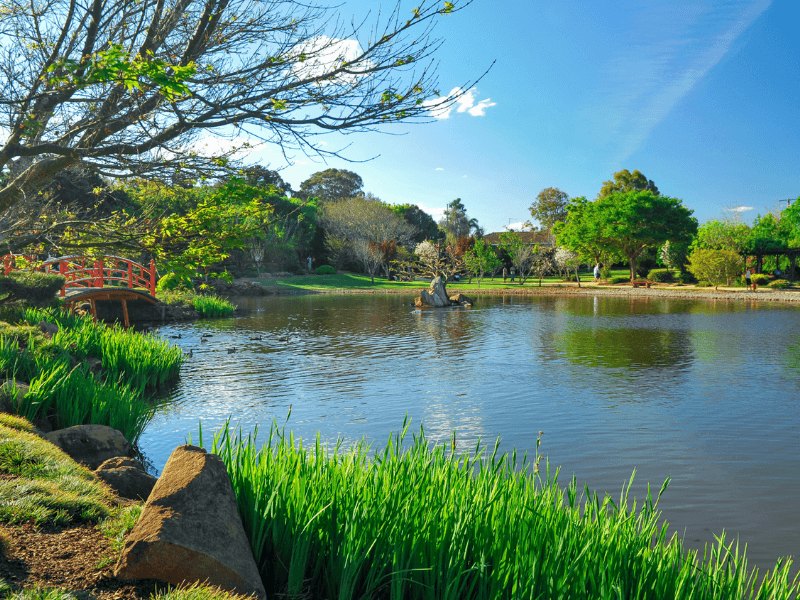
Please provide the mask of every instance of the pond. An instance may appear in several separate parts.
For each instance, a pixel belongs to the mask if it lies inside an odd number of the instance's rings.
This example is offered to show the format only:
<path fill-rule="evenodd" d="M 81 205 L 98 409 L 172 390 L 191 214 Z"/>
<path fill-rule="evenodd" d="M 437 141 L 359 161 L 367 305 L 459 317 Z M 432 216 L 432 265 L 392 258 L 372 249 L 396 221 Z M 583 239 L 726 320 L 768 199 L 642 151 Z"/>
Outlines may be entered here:
<path fill-rule="evenodd" d="M 634 495 L 642 499 L 649 481 L 655 495 L 668 475 L 672 480 L 661 502 L 665 520 L 696 549 L 723 532 L 748 544 L 749 563 L 770 569 L 779 556 L 800 555 L 800 410 L 800 308 L 754 303 L 579 296 L 481 297 L 474 308 L 415 311 L 410 295 L 274 297 L 238 300 L 249 312 L 240 318 L 163 326 L 160 333 L 194 353 L 184 365 L 180 382 L 164 401 L 139 444 L 155 470 L 161 470 L 174 446 L 196 437 L 201 420 L 206 441 L 229 418 L 246 433 L 285 421 L 291 405 L 288 428 L 310 442 L 318 430 L 325 441 L 367 439 L 377 449 L 411 417 L 411 432 L 423 425 L 430 440 L 448 440 L 455 429 L 460 450 L 473 450 L 478 440 L 491 445 L 499 437 L 502 449 L 533 452 L 540 430 L 544 455 L 561 470 L 559 480 L 565 486 L 575 473 L 579 486 L 617 497 L 635 469 Z"/>

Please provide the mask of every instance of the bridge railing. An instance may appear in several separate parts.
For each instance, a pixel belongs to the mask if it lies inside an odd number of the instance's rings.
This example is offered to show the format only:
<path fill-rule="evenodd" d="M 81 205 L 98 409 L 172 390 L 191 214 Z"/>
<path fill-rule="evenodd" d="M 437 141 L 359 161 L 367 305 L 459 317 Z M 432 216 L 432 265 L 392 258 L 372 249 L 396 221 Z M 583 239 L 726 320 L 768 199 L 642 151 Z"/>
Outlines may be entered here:
<path fill-rule="evenodd" d="M 65 278 L 66 282 L 60 293 L 63 298 L 68 288 L 103 288 L 106 283 L 112 284 L 116 282 L 123 283 L 129 288 L 144 288 L 155 297 L 156 285 L 156 276 L 155 263 L 151 259 L 149 267 L 123 257 L 110 255 L 97 258 L 89 258 L 82 256 L 65 256 L 41 262 L 30 256 L 9 254 L 2 257 L 3 273 L 7 275 L 14 270 L 21 270 L 21 265 L 26 264 L 26 268 L 41 272 L 59 274 Z"/>

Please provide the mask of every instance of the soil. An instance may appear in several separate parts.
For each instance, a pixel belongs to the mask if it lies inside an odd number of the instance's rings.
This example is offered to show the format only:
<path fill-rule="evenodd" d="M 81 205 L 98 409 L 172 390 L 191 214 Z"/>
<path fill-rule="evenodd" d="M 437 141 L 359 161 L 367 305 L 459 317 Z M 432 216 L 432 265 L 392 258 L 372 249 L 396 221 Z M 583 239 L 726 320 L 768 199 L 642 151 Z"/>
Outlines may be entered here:
<path fill-rule="evenodd" d="M 154 592 L 166 589 L 166 584 L 154 579 L 120 580 L 113 575 L 116 560 L 101 568 L 97 565 L 106 557 L 115 558 L 110 546 L 110 542 L 92 523 L 62 527 L 45 526 L 37 529 L 32 523 L 17 526 L 1 525 L 0 530 L 4 542 L 0 554 L 0 577 L 15 590 L 39 587 L 66 589 L 79 597 L 113 600 L 148 599 Z"/>

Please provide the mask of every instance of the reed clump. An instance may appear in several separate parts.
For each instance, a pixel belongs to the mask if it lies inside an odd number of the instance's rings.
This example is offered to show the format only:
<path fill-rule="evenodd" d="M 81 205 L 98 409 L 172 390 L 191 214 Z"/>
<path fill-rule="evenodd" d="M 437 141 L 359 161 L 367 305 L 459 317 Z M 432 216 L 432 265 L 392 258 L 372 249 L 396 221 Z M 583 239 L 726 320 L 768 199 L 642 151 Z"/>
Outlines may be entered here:
<path fill-rule="evenodd" d="M 622 491 L 618 502 L 578 490 L 574 479 L 564 489 L 557 484 L 558 470 L 539 472 L 540 455 L 531 458 L 477 445 L 473 454 L 456 453 L 455 435 L 449 445 L 432 445 L 421 430 L 408 441 L 406 422 L 401 433 L 390 437 L 384 449 L 373 453 L 363 440 L 348 449 L 340 441 L 331 447 L 323 445 L 318 436 L 310 448 L 274 424 L 261 448 L 256 447 L 256 433 L 246 437 L 226 426 L 214 436 L 213 449 L 227 465 L 243 523 L 264 581 L 271 597 L 425 599 L 572 598 L 791 598 L 798 592 L 797 580 L 789 582 L 790 560 L 782 561 L 758 583 L 758 570 L 748 570 L 745 554 L 722 537 L 702 555 L 684 548 L 680 537 L 667 535 L 667 523 L 661 523 L 657 505 L 668 479 L 654 501 L 649 491 L 641 506 L 628 496 L 633 479 Z"/>
<path fill-rule="evenodd" d="M 8 380 L 27 382 L 30 388 L 22 398 L 15 397 L 11 407 L 15 413 L 33 422 L 46 417 L 56 429 L 81 424 L 103 424 L 120 430 L 131 443 L 135 444 L 154 415 L 154 408 L 145 398 L 146 393 L 178 377 L 183 357 L 181 350 L 158 337 L 94 323 L 90 318 L 72 315 L 68 312 L 28 308 L 21 312 L 19 323 L 28 336 L 0 334 L 0 376 Z M 41 321 L 59 324 L 59 330 L 50 340 L 31 327 Z M 100 359 L 100 374 L 92 371 L 89 358 Z"/>

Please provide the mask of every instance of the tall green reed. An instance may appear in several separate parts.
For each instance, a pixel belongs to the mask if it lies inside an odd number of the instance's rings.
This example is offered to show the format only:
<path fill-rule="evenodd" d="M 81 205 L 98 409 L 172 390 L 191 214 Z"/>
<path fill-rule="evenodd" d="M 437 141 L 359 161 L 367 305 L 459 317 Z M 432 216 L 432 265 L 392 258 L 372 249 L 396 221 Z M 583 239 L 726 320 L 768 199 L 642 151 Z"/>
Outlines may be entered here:
<path fill-rule="evenodd" d="M 472 454 L 456 452 L 455 436 L 449 446 L 430 444 L 422 429 L 407 444 L 408 422 L 400 433 L 390 437 L 384 450 L 373 453 L 364 441 L 345 449 L 341 441 L 332 446 L 322 445 L 319 434 L 310 448 L 274 423 L 262 448 L 256 448 L 256 432 L 246 437 L 226 426 L 214 436 L 212 451 L 220 455 L 227 466 L 242 520 L 269 594 L 291 597 L 420 599 L 573 598 L 785 598 L 796 596 L 799 583 L 787 580 L 791 561 L 782 561 L 756 585 L 758 570 L 749 570 L 743 551 L 721 538 L 702 555 L 685 549 L 678 536 L 667 537 L 667 523 L 661 524 L 657 504 L 668 479 L 654 501 L 650 492 L 640 507 L 629 495 L 633 477 L 616 501 L 578 490 L 575 479 L 564 489 L 557 484 L 558 470 L 539 473 L 539 459 L 477 445 Z"/>
<path fill-rule="evenodd" d="M 208 318 L 231 316 L 237 307 L 229 301 L 216 295 L 210 295 L 197 295 L 191 298 L 192 304 L 195 310 L 199 312 L 203 317 Z"/>

